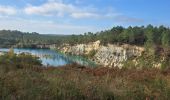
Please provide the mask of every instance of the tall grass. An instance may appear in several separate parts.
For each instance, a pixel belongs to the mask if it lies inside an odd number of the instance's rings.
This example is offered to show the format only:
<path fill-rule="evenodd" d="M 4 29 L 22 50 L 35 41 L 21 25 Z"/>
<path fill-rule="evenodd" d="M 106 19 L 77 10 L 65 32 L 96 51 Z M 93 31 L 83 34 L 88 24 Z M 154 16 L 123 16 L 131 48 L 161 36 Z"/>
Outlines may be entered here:
<path fill-rule="evenodd" d="M 127 69 L 105 68 L 101 67 L 97 68 L 88 68 L 75 64 L 71 64 L 63 66 L 57 68 L 51 67 L 45 68 L 40 65 L 38 59 L 34 58 L 32 61 L 30 55 L 24 55 L 24 57 L 20 56 L 7 57 L 7 55 L 4 61 L 0 56 L 0 100 L 168 100 L 170 97 L 170 69 L 160 70 L 151 68 L 147 69 L 138 70 L 134 69 Z M 16 59 L 20 61 L 21 62 L 16 62 Z M 29 58 L 29 60 L 25 59 Z M 30 63 L 35 62 L 37 63 Z"/>

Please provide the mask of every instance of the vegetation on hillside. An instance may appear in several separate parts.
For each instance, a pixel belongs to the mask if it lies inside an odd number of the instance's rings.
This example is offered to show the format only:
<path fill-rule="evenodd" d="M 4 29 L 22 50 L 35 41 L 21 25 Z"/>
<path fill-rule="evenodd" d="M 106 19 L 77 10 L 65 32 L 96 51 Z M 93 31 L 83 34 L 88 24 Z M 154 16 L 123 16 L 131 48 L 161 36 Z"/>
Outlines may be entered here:
<path fill-rule="evenodd" d="M 0 31 L 0 38 L 1 46 L 15 45 L 29 47 L 33 47 L 39 44 L 54 44 L 59 45 L 65 43 L 71 44 L 72 45 L 76 44 L 93 42 L 99 40 L 104 44 L 111 43 L 111 44 L 116 43 L 122 44 L 123 43 L 138 45 L 141 45 L 147 47 L 152 48 L 157 45 L 157 46 L 161 46 L 165 48 L 168 48 L 170 45 L 170 29 L 167 27 L 161 26 L 157 27 L 151 26 L 153 25 L 149 25 L 145 27 L 144 26 L 138 27 L 139 26 L 125 28 L 121 26 L 113 27 L 112 29 L 99 32 L 95 33 L 89 32 L 82 35 L 41 35 L 35 32 L 31 33 L 26 33 L 18 31 L 14 31 L 4 30 Z"/>
<path fill-rule="evenodd" d="M 146 65 L 149 67 L 156 63 L 161 63 L 164 68 L 169 67 L 170 63 L 170 28 L 162 26 L 157 27 L 150 25 L 146 26 L 144 26 L 138 27 L 139 26 L 129 27 L 125 28 L 121 26 L 113 27 L 112 29 L 99 32 L 95 33 L 89 32 L 82 35 L 45 35 L 39 34 L 35 32 L 31 33 L 16 31 L 4 30 L 0 31 L 0 47 L 6 47 L 4 48 L 13 47 L 34 48 L 41 47 L 47 48 L 46 45 L 51 45 L 59 46 L 63 44 L 67 44 L 74 45 L 82 43 L 86 43 L 93 42 L 99 40 L 100 40 L 102 45 L 105 45 L 109 43 L 114 44 L 121 44 L 125 43 L 134 45 L 138 45 L 142 46 L 146 48 L 146 52 L 142 57 L 137 59 L 139 63 L 138 65 L 134 64 L 134 63 L 130 61 L 125 65 L 131 65 L 142 66 L 142 67 Z M 88 58 L 92 58 L 96 53 L 96 51 L 91 51 L 88 56 Z"/>
<path fill-rule="evenodd" d="M 41 35 L 35 32 L 31 33 L 25 32 L 16 31 L 15 29 L 15 31 L 5 30 L 1 30 L 0 33 L 0 47 L 9 47 L 14 46 L 23 47 L 36 48 L 37 45 L 49 45 L 54 44 L 59 45 L 57 44 L 63 43 L 64 40 L 64 37 L 67 37 L 63 35 L 62 36 L 60 35 Z M 62 38 L 63 40 L 61 40 Z"/>

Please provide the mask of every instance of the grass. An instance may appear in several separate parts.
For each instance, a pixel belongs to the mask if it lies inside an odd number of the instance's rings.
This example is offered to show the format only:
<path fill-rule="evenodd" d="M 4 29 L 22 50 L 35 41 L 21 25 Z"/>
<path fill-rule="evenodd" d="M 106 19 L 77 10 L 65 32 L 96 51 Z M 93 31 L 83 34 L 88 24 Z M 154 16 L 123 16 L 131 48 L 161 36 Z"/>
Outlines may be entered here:
<path fill-rule="evenodd" d="M 16 56 L 12 55 L 12 57 L 6 56 L 6 60 L 0 59 L 0 99 L 3 100 L 146 100 L 168 100 L 170 97 L 170 69 L 166 69 L 162 70 L 151 68 L 138 70 L 134 69 L 127 69 L 105 68 L 101 67 L 95 68 L 89 68 L 75 64 L 71 64 L 63 66 L 57 67 L 58 68 L 50 67 L 46 68 L 41 66 L 37 58 L 33 58 L 35 63 L 29 63 L 32 62 L 31 57 L 26 55 L 22 56 Z M 16 65 L 15 63 L 16 59 L 20 61 Z M 14 63 L 14 64 L 8 63 L 10 62 Z M 25 59 L 29 58 L 29 60 Z"/>

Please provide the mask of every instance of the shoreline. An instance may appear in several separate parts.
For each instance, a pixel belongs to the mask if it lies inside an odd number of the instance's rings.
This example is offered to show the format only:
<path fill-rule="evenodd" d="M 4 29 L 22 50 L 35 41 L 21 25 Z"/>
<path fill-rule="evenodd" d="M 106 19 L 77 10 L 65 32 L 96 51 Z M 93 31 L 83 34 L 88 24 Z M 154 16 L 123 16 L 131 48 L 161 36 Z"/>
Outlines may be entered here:
<path fill-rule="evenodd" d="M 41 55 L 35 54 L 30 53 L 33 52 L 30 50 L 48 50 L 53 51 L 53 52 L 58 54 L 58 55 L 63 57 L 63 58 L 68 60 L 69 61 L 73 63 L 76 63 L 87 67 L 91 66 L 89 67 L 96 67 L 97 65 L 93 62 L 87 58 L 86 58 L 82 56 L 72 55 L 66 54 L 61 51 L 54 49 L 45 49 L 35 48 L 37 49 L 33 48 L 35 49 L 31 48 L 13 48 L 16 54 L 20 54 L 23 53 L 27 54 L 27 53 L 32 55 L 36 57 L 38 57 L 42 60 L 43 59 L 53 59 L 53 55 L 47 54 L 49 53 L 39 54 Z M 0 53 L 3 55 L 1 52 L 8 52 L 10 48 L 0 48 Z M 58 66 L 54 65 L 50 65 L 50 66 L 54 66 L 57 67 L 62 65 L 56 65 Z M 47 63 L 42 65 L 47 66 L 48 66 L 47 64 L 49 63 Z M 22 51 L 24 50 L 29 50 L 27 51 Z"/>

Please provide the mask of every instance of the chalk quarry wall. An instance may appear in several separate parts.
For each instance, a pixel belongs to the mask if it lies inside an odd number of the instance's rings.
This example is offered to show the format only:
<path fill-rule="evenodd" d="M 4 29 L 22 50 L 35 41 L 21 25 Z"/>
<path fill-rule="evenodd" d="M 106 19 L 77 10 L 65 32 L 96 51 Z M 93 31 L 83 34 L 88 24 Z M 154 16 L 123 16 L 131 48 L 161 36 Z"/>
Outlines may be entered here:
<path fill-rule="evenodd" d="M 144 48 L 135 46 L 125 45 L 112 45 L 108 44 L 108 46 L 101 46 L 95 55 L 93 59 L 93 62 L 94 60 L 97 64 L 102 65 L 104 65 L 106 67 L 117 67 L 122 68 L 123 66 L 123 62 L 128 60 L 129 59 L 133 57 L 134 58 L 142 55 L 142 53 L 144 50 Z"/>
<path fill-rule="evenodd" d="M 130 58 L 134 57 L 134 58 L 142 55 L 142 52 L 144 52 L 144 48 L 142 47 L 134 46 L 125 44 L 123 45 L 115 45 L 109 44 L 106 46 L 104 46 L 100 45 L 100 41 L 97 41 L 92 43 L 86 44 L 81 44 L 73 46 L 68 46 L 70 45 L 66 44 L 62 47 L 58 48 L 59 49 L 64 53 L 67 53 L 75 55 L 87 55 L 92 51 L 94 50 L 97 53 L 90 59 L 99 65 L 101 65 L 105 67 L 117 67 L 122 68 L 123 66 L 123 62 L 128 60 Z"/>

